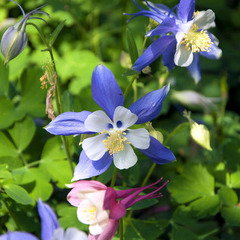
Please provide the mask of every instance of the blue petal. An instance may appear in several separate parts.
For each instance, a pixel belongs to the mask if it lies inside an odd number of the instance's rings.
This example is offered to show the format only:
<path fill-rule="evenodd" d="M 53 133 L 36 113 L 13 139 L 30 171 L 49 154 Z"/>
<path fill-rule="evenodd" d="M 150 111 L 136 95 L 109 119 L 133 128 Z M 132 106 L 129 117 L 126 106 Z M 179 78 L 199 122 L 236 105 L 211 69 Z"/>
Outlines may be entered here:
<path fill-rule="evenodd" d="M 195 53 L 193 59 L 193 61 L 190 66 L 187 67 L 191 75 L 195 81 L 195 83 L 198 83 L 200 81 L 201 77 L 200 67 L 199 54 L 197 53 Z"/>
<path fill-rule="evenodd" d="M 171 43 L 165 51 L 164 50 L 163 57 L 163 61 L 164 65 L 168 67 L 168 71 L 169 71 L 176 66 L 174 60 L 174 56 L 176 51 L 176 47 L 177 43 L 176 41 L 177 40 L 171 42 Z"/>
<path fill-rule="evenodd" d="M 16 231 L 17 232 L 9 232 L 5 234 L 0 236 L 0 240 L 38 240 L 38 238 L 37 238 L 31 234 L 29 233 L 20 232 Z"/>
<path fill-rule="evenodd" d="M 38 212 L 41 219 L 41 240 L 51 240 L 54 234 L 55 229 L 59 228 L 59 225 L 58 220 L 55 214 L 51 208 L 40 200 L 38 202 Z"/>
<path fill-rule="evenodd" d="M 163 14 L 161 15 L 157 13 L 151 11 L 145 10 L 143 10 L 137 13 L 130 14 L 128 13 L 124 13 L 124 15 L 127 15 L 134 16 L 128 20 L 128 22 L 136 17 L 140 16 L 144 16 L 150 18 L 151 18 L 156 21 L 156 22 L 161 23 L 162 21 L 166 16 Z"/>
<path fill-rule="evenodd" d="M 158 140 L 153 137 L 150 136 L 150 146 L 149 148 L 145 150 L 139 149 L 142 153 L 149 157 L 152 161 L 158 164 L 165 164 L 173 161 L 176 160 L 176 159 L 173 153 L 167 148 L 161 144 Z"/>
<path fill-rule="evenodd" d="M 144 68 L 150 64 L 160 56 L 168 47 L 175 39 L 173 36 L 163 36 L 153 42 L 144 52 L 136 61 L 132 67 L 132 69 L 136 71 L 140 71 Z"/>
<path fill-rule="evenodd" d="M 91 133 L 84 127 L 84 122 L 88 116 L 92 113 L 88 111 L 83 111 L 81 112 L 67 112 L 63 113 L 58 116 L 45 127 L 46 130 L 50 133 L 56 135 L 72 135 L 86 133 Z"/>
<path fill-rule="evenodd" d="M 79 162 L 75 168 L 74 172 L 74 176 L 72 180 L 73 181 L 75 181 L 88 178 L 99 175 L 107 170 L 108 168 L 111 164 L 113 159 L 112 160 L 112 155 L 111 157 L 107 151 L 104 156 L 100 159 L 97 161 L 93 161 L 88 158 L 84 150 L 82 150 L 82 151 L 79 158 Z"/>
<path fill-rule="evenodd" d="M 138 116 L 138 121 L 135 123 L 138 124 L 144 123 L 152 120 L 160 114 L 161 109 L 163 100 L 164 100 L 169 90 L 169 85 L 167 85 L 162 88 L 158 90 L 153 91 L 149 93 L 131 105 L 129 109 L 130 111 Z"/>
<path fill-rule="evenodd" d="M 181 0 L 178 7 L 177 12 L 178 18 L 184 22 L 185 24 L 188 20 L 189 22 L 193 17 L 194 12 L 195 8 L 195 0 Z"/>
<path fill-rule="evenodd" d="M 117 106 L 123 106 L 124 98 L 122 90 L 120 88 L 117 83 L 113 74 L 108 68 L 103 65 L 98 65 L 94 70 L 92 76 L 92 95 L 94 100 L 109 116 L 112 120 L 114 111 Z"/>
<path fill-rule="evenodd" d="M 166 17 L 162 22 L 161 24 L 157 26 L 154 30 L 151 30 L 148 34 L 147 32 L 146 36 L 151 37 L 157 35 L 159 35 L 171 32 L 177 32 L 176 19 L 173 17 Z"/>

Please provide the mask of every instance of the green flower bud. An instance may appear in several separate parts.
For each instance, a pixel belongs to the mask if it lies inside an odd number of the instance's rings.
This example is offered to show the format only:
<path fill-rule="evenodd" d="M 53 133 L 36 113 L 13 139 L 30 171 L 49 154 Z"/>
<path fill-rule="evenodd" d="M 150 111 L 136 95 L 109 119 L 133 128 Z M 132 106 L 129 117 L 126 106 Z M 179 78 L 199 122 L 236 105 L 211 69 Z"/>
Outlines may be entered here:
<path fill-rule="evenodd" d="M 191 135 L 195 142 L 196 142 L 200 145 L 206 149 L 210 151 L 212 151 L 212 149 L 210 145 L 210 136 L 209 131 L 206 126 L 202 124 L 198 124 L 195 122 L 194 121 L 191 125 L 191 132 L 190 130 Z"/>

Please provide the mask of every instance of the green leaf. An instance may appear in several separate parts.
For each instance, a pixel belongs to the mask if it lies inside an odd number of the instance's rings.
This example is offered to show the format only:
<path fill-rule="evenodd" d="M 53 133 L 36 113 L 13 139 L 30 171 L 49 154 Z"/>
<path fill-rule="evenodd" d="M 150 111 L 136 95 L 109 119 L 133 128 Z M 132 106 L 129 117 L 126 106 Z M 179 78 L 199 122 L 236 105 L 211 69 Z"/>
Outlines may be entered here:
<path fill-rule="evenodd" d="M 88 231 L 89 226 L 80 222 L 79 221 L 77 217 L 77 209 L 76 207 L 68 206 L 61 206 L 60 208 L 59 206 L 58 214 L 60 217 L 59 216 L 59 221 L 60 225 L 64 228 L 74 227 L 79 228 L 82 230 Z"/>
<path fill-rule="evenodd" d="M 50 161 L 59 159 L 60 160 L 61 160 L 67 157 L 66 156 L 61 140 L 59 136 L 55 136 L 57 137 L 50 138 L 46 143 L 43 149 L 41 159 L 44 160 Z"/>
<path fill-rule="evenodd" d="M 50 37 L 50 41 L 49 42 L 50 46 L 54 46 L 53 45 L 59 34 L 63 28 L 65 24 L 66 20 L 63 21 L 57 26 L 53 32 Z"/>
<path fill-rule="evenodd" d="M 9 132 L 15 144 L 20 151 L 23 151 L 30 143 L 35 133 L 36 129 L 34 122 L 31 117 L 27 117 L 21 122 L 16 122 L 13 128 L 9 129 Z"/>
<path fill-rule="evenodd" d="M 174 211 L 172 219 L 175 223 L 183 225 L 189 226 L 193 225 L 196 221 L 196 219 L 192 218 L 194 217 L 190 215 L 190 207 L 184 205 L 180 205 L 180 207 L 179 205 L 175 211 Z"/>
<path fill-rule="evenodd" d="M 234 226 L 240 226 L 240 206 L 238 205 L 236 205 L 232 207 L 223 207 L 221 211 L 221 213 L 223 217 L 229 225 Z"/>
<path fill-rule="evenodd" d="M 8 78 L 8 67 L 7 69 L 3 62 L 4 61 L 0 61 L 0 74 L 1 72 L 0 77 L 0 96 L 8 96 L 9 85 Z"/>
<path fill-rule="evenodd" d="M 1 115 L 0 120 L 0 129 L 3 129 L 9 127 L 13 123 L 15 119 L 15 115 L 14 106 L 12 102 L 5 97 L 4 96 L 0 96 L 0 111 Z"/>
<path fill-rule="evenodd" d="M 66 188 L 66 184 L 68 184 L 70 183 L 73 176 L 68 162 L 67 160 L 60 160 L 46 161 L 42 160 L 40 165 L 40 169 L 45 170 L 48 172 L 49 176 L 56 184 L 59 188 Z"/>
<path fill-rule="evenodd" d="M 138 210 L 147 208 L 156 204 L 159 202 L 157 199 L 144 199 L 146 200 L 142 200 L 138 202 L 129 208 L 129 210 Z"/>
<path fill-rule="evenodd" d="M 137 185 L 138 181 L 139 183 L 140 175 L 140 168 L 138 163 L 136 164 L 132 167 L 128 169 L 121 171 L 121 173 L 124 178 L 124 180 L 123 181 L 127 183 L 127 186 L 133 186 Z"/>
<path fill-rule="evenodd" d="M 198 240 L 197 234 L 196 236 L 192 231 L 187 228 L 180 226 L 176 224 L 173 224 L 173 226 L 171 236 L 171 240 Z"/>
<path fill-rule="evenodd" d="M 7 179 L 11 178 L 11 174 L 8 170 L 4 170 L 0 169 L 0 179 Z"/>
<path fill-rule="evenodd" d="M 220 209 L 221 205 L 220 200 L 218 195 L 213 195 L 215 196 L 205 196 L 193 202 L 189 205 L 191 209 L 191 213 L 194 217 L 199 218 L 203 218 L 210 215 L 213 216 L 217 214 Z"/>
<path fill-rule="evenodd" d="M 230 176 L 231 187 L 234 188 L 240 188 L 240 171 L 235 171 L 237 172 L 232 173 Z"/>
<path fill-rule="evenodd" d="M 46 91 L 41 89 L 40 78 L 43 73 L 44 72 L 40 69 L 34 68 L 28 68 L 28 70 L 23 73 L 20 79 L 21 87 L 21 93 L 22 97 L 21 101 L 16 110 L 19 117 L 18 119 L 21 119 L 25 114 L 29 114 L 34 117 L 41 117 L 45 116 L 45 103 L 44 103 L 46 95 Z"/>
<path fill-rule="evenodd" d="M 43 200 L 44 201 L 48 200 L 52 193 L 53 192 L 53 188 L 50 182 L 50 178 L 46 169 L 36 168 L 31 168 L 23 167 L 21 168 L 15 169 L 12 171 L 12 175 L 14 179 L 15 182 L 22 185 L 25 184 L 34 183 L 34 186 L 29 195 L 35 200 L 37 201 L 39 198 Z"/>
<path fill-rule="evenodd" d="M 133 36 L 131 31 L 128 29 L 126 29 L 126 33 L 127 37 L 128 48 L 132 64 L 134 64 L 138 57 L 138 52 L 136 44 Z"/>
<path fill-rule="evenodd" d="M 0 132 L 0 157 L 8 157 L 6 156 L 12 157 L 14 158 L 18 156 L 19 153 L 18 152 L 11 141 L 2 133 L 4 132 Z"/>
<path fill-rule="evenodd" d="M 149 219 L 145 221 L 143 220 L 134 219 L 130 219 L 127 223 L 126 230 L 124 234 L 124 239 L 139 240 L 154 240 L 158 239 L 159 236 L 165 232 L 165 228 L 169 225 L 169 221 L 161 219 L 162 220 Z"/>
<path fill-rule="evenodd" d="M 223 204 L 227 206 L 235 206 L 237 203 L 238 199 L 237 195 L 234 190 L 233 190 L 230 188 L 226 186 L 223 186 L 218 192 L 218 194 Z"/>
<path fill-rule="evenodd" d="M 10 185 L 4 185 L 4 189 L 9 197 L 16 201 L 17 202 L 24 205 L 27 205 L 32 203 L 32 199 L 27 191 L 23 188 L 17 185 L 13 184 L 8 184 Z"/>
<path fill-rule="evenodd" d="M 183 171 L 182 175 L 175 178 L 168 184 L 168 189 L 172 195 L 173 198 L 179 203 L 186 203 L 201 197 L 208 196 L 213 196 L 214 194 L 214 180 L 213 176 L 209 173 L 205 167 L 199 164 L 197 165 L 189 164 L 187 165 L 186 165 Z"/>
<path fill-rule="evenodd" d="M 49 177 L 56 183 L 58 187 L 62 188 L 66 187 L 65 184 L 70 183 L 72 178 L 72 173 L 68 162 L 66 159 L 66 155 L 60 138 L 59 137 L 55 137 L 50 139 L 49 139 L 45 145 L 42 153 L 42 157 L 40 165 L 40 169 L 45 169 L 47 172 Z"/>

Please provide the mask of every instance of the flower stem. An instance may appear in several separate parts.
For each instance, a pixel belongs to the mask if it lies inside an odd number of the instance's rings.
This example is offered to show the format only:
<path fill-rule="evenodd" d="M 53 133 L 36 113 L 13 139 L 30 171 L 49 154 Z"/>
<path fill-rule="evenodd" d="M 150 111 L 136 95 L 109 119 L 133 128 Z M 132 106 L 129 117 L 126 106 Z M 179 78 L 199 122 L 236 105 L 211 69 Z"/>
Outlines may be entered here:
<path fill-rule="evenodd" d="M 131 86 L 132 86 L 134 81 L 139 77 L 139 74 L 137 74 L 133 75 L 133 76 L 125 91 L 124 94 L 124 99 L 126 97 L 130 90 Z"/>
<path fill-rule="evenodd" d="M 143 181 L 141 185 L 141 187 L 145 186 L 147 182 L 155 168 L 157 164 L 155 163 L 153 163 L 146 176 Z"/>
<path fill-rule="evenodd" d="M 120 236 L 120 240 L 123 240 L 123 219 L 122 217 L 119 221 L 119 228 Z"/>
<path fill-rule="evenodd" d="M 56 74 L 56 88 L 55 90 L 56 96 L 57 114 L 58 115 L 62 113 L 63 111 L 63 104 L 62 104 L 60 88 L 59 83 L 57 76 L 57 72 L 54 58 L 52 50 L 52 47 L 47 40 L 42 32 L 38 27 L 38 26 L 33 23 L 28 23 L 36 28 L 42 40 L 46 46 L 47 47 L 46 51 L 48 51 L 50 55 L 54 70 Z M 69 148 L 68 142 L 65 136 L 61 136 L 61 140 L 62 140 L 66 155 L 68 161 L 70 166 L 71 172 L 74 173 L 74 169 L 72 160 Z"/>
<path fill-rule="evenodd" d="M 114 170 L 111 182 L 111 185 L 109 185 L 113 188 L 115 184 L 117 175 L 117 169 L 118 168 L 114 167 Z"/>

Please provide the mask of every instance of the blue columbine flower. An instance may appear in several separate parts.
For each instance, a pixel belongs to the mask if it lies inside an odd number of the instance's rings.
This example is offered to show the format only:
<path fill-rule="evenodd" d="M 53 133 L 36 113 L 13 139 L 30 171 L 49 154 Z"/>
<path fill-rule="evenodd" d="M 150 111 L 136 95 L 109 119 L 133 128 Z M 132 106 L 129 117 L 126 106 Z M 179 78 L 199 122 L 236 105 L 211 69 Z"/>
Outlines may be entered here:
<path fill-rule="evenodd" d="M 38 210 L 41 221 L 41 240 L 87 240 L 88 238 L 86 233 L 75 228 L 68 228 L 64 233 L 64 229 L 60 228 L 57 217 L 56 216 L 52 209 L 46 204 L 39 200 L 38 203 Z M 18 231 L 14 231 L 16 232 L 9 232 L 5 234 L 0 236 L 0 240 L 38 240 L 38 238 L 33 235 L 32 234 Z"/>
<path fill-rule="evenodd" d="M 132 67 L 135 71 L 140 71 L 162 55 L 164 64 L 169 70 L 176 66 L 187 67 L 195 81 L 198 82 L 201 77 L 199 63 L 199 54 L 211 59 L 217 59 L 221 57 L 222 53 L 221 49 L 218 48 L 218 41 L 215 36 L 208 32 L 208 28 L 215 27 L 215 13 L 211 10 L 194 12 L 195 6 L 195 0 L 180 0 L 180 3 L 171 9 L 162 4 L 156 4 L 145 1 L 149 8 L 149 10 L 143 9 L 134 1 L 141 11 L 134 14 L 125 14 L 128 15 L 133 15 L 133 18 L 140 16 L 144 16 L 149 17 L 156 21 L 159 25 L 154 29 L 148 32 L 145 36 L 152 37 L 158 35 L 161 37 L 153 42 L 137 60 Z M 177 7 L 177 13 L 173 12 Z"/>
<path fill-rule="evenodd" d="M 169 90 L 169 86 L 166 86 L 161 89 L 153 91 L 149 93 L 131 105 L 129 109 L 123 107 L 124 100 L 123 93 L 117 83 L 112 72 L 108 68 L 103 65 L 99 65 L 93 70 L 92 81 L 92 96 L 95 101 L 105 112 L 101 110 L 93 112 L 83 111 L 78 113 L 72 112 L 65 112 L 54 119 L 45 129 L 52 134 L 59 135 L 97 134 L 95 136 L 85 139 L 82 144 L 83 150 L 80 155 L 79 162 L 75 169 L 73 180 L 77 180 L 87 178 L 101 174 L 109 167 L 112 161 L 118 169 L 127 169 L 134 165 L 137 161 L 137 157 L 132 148 L 131 145 L 138 149 L 158 164 L 164 164 L 176 160 L 173 154 L 169 149 L 165 147 L 157 140 L 149 135 L 148 131 L 142 128 L 138 129 L 129 129 L 132 125 L 144 123 L 153 119 L 158 116 L 161 110 L 162 103 L 166 96 Z"/>

